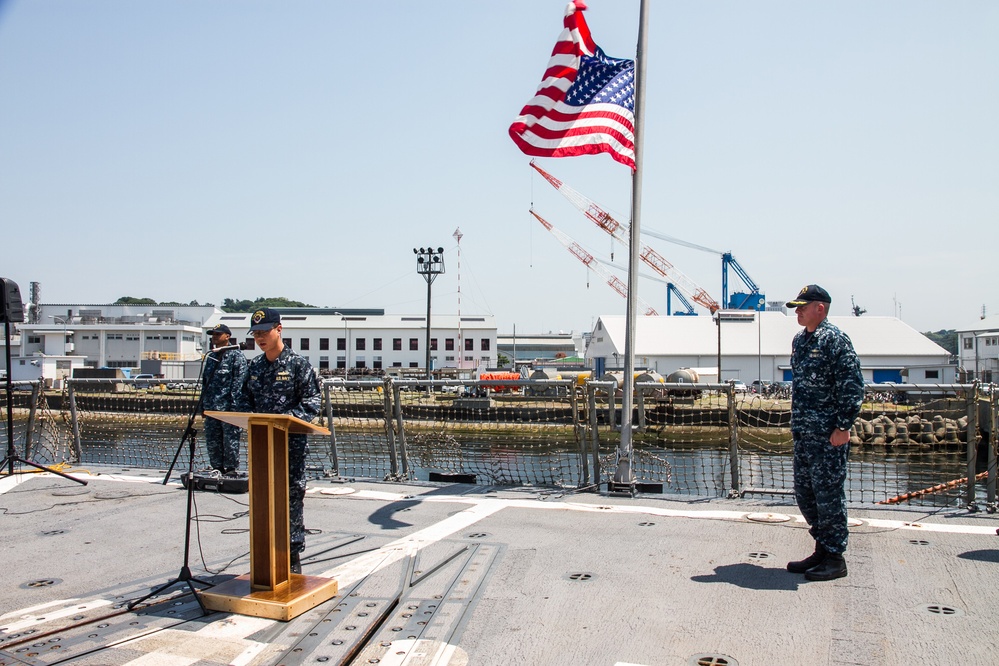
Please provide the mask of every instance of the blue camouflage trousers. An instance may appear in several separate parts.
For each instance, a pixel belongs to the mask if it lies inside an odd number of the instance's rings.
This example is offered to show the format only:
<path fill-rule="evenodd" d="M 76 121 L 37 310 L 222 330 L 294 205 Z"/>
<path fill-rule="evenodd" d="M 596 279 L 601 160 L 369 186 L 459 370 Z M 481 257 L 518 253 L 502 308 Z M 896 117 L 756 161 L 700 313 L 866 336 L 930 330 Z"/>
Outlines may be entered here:
<path fill-rule="evenodd" d="M 300 553 L 305 549 L 304 503 L 307 483 L 306 474 L 306 460 L 309 449 L 307 444 L 297 440 L 297 435 L 290 435 L 288 444 L 289 488 L 290 553 Z"/>
<path fill-rule="evenodd" d="M 226 423 L 207 417 L 204 422 L 205 441 L 211 468 L 222 471 L 235 470 L 239 468 L 240 427 Z"/>
<path fill-rule="evenodd" d="M 828 438 L 794 433 L 793 471 L 795 496 L 798 507 L 810 527 L 810 533 L 818 545 L 830 553 L 841 554 L 846 551 L 848 536 L 847 512 L 845 486 L 849 444 L 838 447 L 833 447 Z"/>

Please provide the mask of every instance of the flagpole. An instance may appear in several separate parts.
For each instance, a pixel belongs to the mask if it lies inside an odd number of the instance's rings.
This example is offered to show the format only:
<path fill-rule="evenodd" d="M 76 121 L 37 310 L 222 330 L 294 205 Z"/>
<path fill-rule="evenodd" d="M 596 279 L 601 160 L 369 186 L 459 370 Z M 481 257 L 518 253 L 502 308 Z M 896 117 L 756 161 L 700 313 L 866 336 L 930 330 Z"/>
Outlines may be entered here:
<path fill-rule="evenodd" d="M 635 76 L 634 143 L 635 165 L 633 176 L 632 208 L 629 241 L 628 287 L 626 313 L 625 352 L 620 443 L 617 453 L 617 467 L 609 490 L 613 492 L 628 492 L 635 495 L 635 477 L 632 464 L 633 460 L 632 415 L 634 399 L 635 353 L 635 339 L 637 318 L 638 276 L 638 267 L 640 259 L 640 214 L 641 208 L 643 137 L 645 94 L 645 54 L 647 42 L 647 0 L 641 0 Z"/>

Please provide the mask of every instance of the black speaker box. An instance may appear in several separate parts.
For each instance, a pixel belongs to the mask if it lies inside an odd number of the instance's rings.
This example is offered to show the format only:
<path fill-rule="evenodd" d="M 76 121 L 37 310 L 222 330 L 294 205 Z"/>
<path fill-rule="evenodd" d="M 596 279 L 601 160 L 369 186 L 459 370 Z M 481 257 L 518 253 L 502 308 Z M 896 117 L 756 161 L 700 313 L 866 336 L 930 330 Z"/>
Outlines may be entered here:
<path fill-rule="evenodd" d="M 15 281 L 5 278 L 0 278 L 0 322 L 9 322 L 13 323 L 24 322 L 24 312 L 19 287 Z"/>
<path fill-rule="evenodd" d="M 248 492 L 249 481 L 246 472 L 241 472 L 234 476 L 225 476 L 195 473 L 193 475 L 193 486 L 195 491 L 210 491 L 231 494 L 244 494 Z M 185 472 L 181 477 L 182 485 L 186 489 L 191 480 L 191 474 Z"/>

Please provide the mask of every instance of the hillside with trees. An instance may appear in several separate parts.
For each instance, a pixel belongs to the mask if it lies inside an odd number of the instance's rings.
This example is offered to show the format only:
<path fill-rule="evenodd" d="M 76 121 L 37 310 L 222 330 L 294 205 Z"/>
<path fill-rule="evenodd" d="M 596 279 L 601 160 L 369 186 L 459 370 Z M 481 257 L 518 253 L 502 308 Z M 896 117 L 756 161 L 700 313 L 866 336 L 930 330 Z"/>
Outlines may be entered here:
<path fill-rule="evenodd" d="M 934 332 L 924 332 L 923 335 L 935 342 L 952 354 L 957 356 L 958 350 L 958 339 L 956 330 L 950 329 L 944 329 Z"/>

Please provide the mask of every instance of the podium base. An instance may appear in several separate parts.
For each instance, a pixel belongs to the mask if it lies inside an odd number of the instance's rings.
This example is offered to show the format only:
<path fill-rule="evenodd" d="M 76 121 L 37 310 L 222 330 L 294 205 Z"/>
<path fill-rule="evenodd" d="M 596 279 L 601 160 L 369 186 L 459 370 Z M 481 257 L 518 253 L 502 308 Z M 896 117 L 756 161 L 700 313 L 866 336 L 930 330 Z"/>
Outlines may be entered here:
<path fill-rule="evenodd" d="M 336 596 L 338 589 L 337 579 L 292 574 L 286 586 L 277 590 L 251 590 L 249 573 L 206 590 L 199 590 L 197 593 L 206 609 L 264 618 L 287 621 Z"/>

